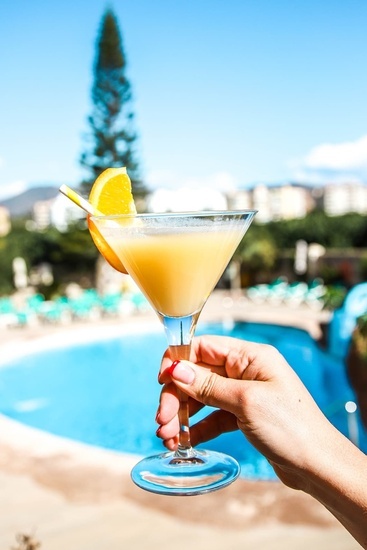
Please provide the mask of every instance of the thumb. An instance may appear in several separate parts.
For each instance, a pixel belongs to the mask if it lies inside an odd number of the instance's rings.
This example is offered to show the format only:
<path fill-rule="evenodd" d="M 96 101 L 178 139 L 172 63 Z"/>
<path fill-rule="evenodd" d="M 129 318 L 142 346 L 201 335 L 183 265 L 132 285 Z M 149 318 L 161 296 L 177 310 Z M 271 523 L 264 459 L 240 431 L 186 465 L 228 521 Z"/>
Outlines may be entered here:
<path fill-rule="evenodd" d="M 239 412 L 239 405 L 243 400 L 244 386 L 247 382 L 227 378 L 215 373 L 204 367 L 201 367 L 188 361 L 174 361 L 171 367 L 167 370 L 176 386 L 184 391 L 189 396 L 206 405 L 223 409 L 238 416 Z"/>

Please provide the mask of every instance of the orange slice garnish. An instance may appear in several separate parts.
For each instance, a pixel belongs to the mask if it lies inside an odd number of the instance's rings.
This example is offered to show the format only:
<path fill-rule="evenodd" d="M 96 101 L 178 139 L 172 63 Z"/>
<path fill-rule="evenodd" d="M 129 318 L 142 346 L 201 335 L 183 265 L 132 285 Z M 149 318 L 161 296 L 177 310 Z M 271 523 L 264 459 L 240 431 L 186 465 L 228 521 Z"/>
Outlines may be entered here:
<path fill-rule="evenodd" d="M 131 189 L 131 182 L 125 167 L 119 168 L 109 168 L 102 172 L 93 185 L 89 197 L 89 202 L 100 212 L 105 215 L 124 214 L 136 214 L 136 209 Z"/>
<path fill-rule="evenodd" d="M 95 209 L 105 215 L 126 214 L 136 214 L 136 209 L 131 189 L 131 182 L 125 167 L 121 168 L 109 168 L 102 172 L 93 185 L 89 197 L 89 201 Z M 105 259 L 113 268 L 122 273 L 127 273 L 127 272 L 121 261 L 104 238 L 88 214 L 88 227 L 92 238 L 99 251 Z"/>

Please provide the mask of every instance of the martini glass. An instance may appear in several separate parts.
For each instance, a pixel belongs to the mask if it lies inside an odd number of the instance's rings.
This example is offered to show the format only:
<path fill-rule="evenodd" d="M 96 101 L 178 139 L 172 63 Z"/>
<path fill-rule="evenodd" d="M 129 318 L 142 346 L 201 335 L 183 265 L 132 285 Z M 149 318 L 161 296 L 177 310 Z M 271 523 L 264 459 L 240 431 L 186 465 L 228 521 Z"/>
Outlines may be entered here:
<path fill-rule="evenodd" d="M 251 223 L 256 212 L 251 210 L 241 211 L 230 211 L 98 216 L 92 216 L 92 220 L 103 237 L 121 261 L 130 275 L 153 307 L 164 327 L 173 360 L 189 359 L 191 342 L 201 310 L 221 276 Z M 219 489 L 230 484 L 238 477 L 240 470 L 238 463 L 231 457 L 222 453 L 192 448 L 190 441 L 188 396 L 180 391 L 179 421 L 180 425 L 178 449 L 174 452 L 167 452 L 145 458 L 136 464 L 131 473 L 132 479 L 138 486 L 151 492 L 168 495 L 189 495 L 200 494 Z"/>

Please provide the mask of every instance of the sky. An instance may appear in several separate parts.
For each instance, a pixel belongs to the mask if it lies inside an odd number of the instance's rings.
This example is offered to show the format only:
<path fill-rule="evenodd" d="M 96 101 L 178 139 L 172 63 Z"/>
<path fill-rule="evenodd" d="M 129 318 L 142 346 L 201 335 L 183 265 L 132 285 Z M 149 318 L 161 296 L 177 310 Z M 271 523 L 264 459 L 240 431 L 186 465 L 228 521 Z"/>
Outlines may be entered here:
<path fill-rule="evenodd" d="M 348 180 L 367 181 L 367 0 L 147 0 L 65 0 L 58 2 L 43 0 L 0 0 L 0 200 L 32 186 L 66 184 L 76 188 L 84 175 L 79 162 L 92 104 L 90 98 L 96 42 L 104 9 L 111 6 L 118 20 L 128 64 L 127 75 L 132 87 L 138 140 L 137 149 L 143 179 L 149 188 L 213 187 L 217 189 L 245 188 L 258 183 L 274 184 L 290 181 L 318 184 Z"/>

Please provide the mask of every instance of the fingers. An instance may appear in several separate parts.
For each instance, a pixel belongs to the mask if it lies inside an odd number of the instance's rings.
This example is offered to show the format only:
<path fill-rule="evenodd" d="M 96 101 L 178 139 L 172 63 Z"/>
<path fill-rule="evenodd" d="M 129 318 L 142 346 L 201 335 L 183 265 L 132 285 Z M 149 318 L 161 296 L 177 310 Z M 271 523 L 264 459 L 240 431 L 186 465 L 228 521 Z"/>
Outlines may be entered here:
<path fill-rule="evenodd" d="M 268 367 L 275 361 L 279 362 L 279 354 L 273 346 L 240 340 L 235 338 L 208 335 L 194 338 L 190 356 L 190 361 L 199 365 L 209 368 L 211 371 L 226 377 L 237 379 L 267 379 L 271 373 L 272 369 Z M 171 382 L 170 374 L 167 370 L 172 366 L 172 359 L 170 350 L 168 348 L 162 360 L 160 373 L 158 379 L 162 384 Z M 262 362 L 266 367 L 263 373 L 260 373 L 259 367 L 261 367 Z"/>
<path fill-rule="evenodd" d="M 195 446 L 201 443 L 208 441 L 217 437 L 223 433 L 234 431 L 238 429 L 237 421 L 236 417 L 232 414 L 222 410 L 216 410 L 201 421 L 191 427 L 190 432 L 192 445 Z"/>
<path fill-rule="evenodd" d="M 243 347 L 243 341 L 231 337 L 211 335 L 194 338 L 192 346 L 192 351 L 194 358 L 190 357 L 191 360 L 196 363 L 201 363 L 214 366 L 225 366 L 229 354 L 241 350 Z"/>
<path fill-rule="evenodd" d="M 275 348 L 267 345 L 249 342 L 227 337 L 204 336 L 194 339 L 190 361 L 173 361 L 168 349 L 162 361 L 159 381 L 165 385 L 162 391 L 157 421 L 160 425 L 158 433 L 168 448 L 173 449 L 177 445 L 179 400 L 177 394 L 178 388 L 189 396 L 189 404 L 190 416 L 196 412 L 205 404 L 222 410 L 215 413 L 192 427 L 191 432 L 194 443 L 208 440 L 224 432 L 239 428 L 246 433 L 255 424 L 256 410 L 265 410 L 269 391 L 272 386 L 274 395 L 278 395 L 279 383 L 285 380 L 291 383 L 293 371 Z"/>
<path fill-rule="evenodd" d="M 164 445 L 170 450 L 175 450 L 178 444 L 179 422 L 178 418 L 179 402 L 176 385 L 171 382 L 163 387 L 160 398 L 160 402 L 156 416 L 156 420 L 159 425 L 156 435 L 163 440 Z M 222 433 L 238 429 L 237 420 L 233 415 L 225 411 L 217 410 L 204 419 L 193 425 L 190 431 L 192 444 L 196 445 L 201 442 L 207 441 L 216 437 Z M 189 412 L 191 416 L 197 413 L 203 406 L 198 400 L 189 398 Z M 178 364 L 176 369 L 180 370 L 182 364 Z M 183 369 L 181 369 L 181 377 Z"/>
<path fill-rule="evenodd" d="M 179 421 L 177 416 L 176 416 L 168 422 L 160 425 L 157 430 L 156 433 L 157 436 L 167 442 L 174 440 L 178 437 L 179 429 Z"/>
<path fill-rule="evenodd" d="M 167 425 L 177 416 L 179 408 L 179 401 L 177 393 L 177 387 L 171 382 L 170 384 L 166 384 L 162 389 L 160 397 L 160 401 L 156 416 L 156 422 L 161 425 Z M 189 412 L 190 416 L 195 415 L 198 411 L 202 409 L 203 405 L 197 401 L 189 399 Z M 176 434 L 178 431 L 178 419 L 177 422 L 177 429 Z"/>
<path fill-rule="evenodd" d="M 164 386 L 161 393 L 159 406 L 157 411 L 156 418 L 156 422 L 159 424 L 167 424 L 177 415 L 179 407 L 179 401 L 177 395 L 177 389 L 173 383 L 171 383 Z"/>
<path fill-rule="evenodd" d="M 224 371 L 227 357 L 231 350 L 239 349 L 241 347 L 241 343 L 236 339 L 228 337 L 208 336 L 204 336 L 194 338 L 191 349 L 190 360 L 195 363 L 204 364 L 210 367 L 218 367 Z M 166 370 L 171 366 L 172 362 L 171 352 L 168 348 L 162 360 L 161 369 L 159 376 L 159 382 L 163 384 L 171 381 L 170 377 L 166 375 Z"/>
<path fill-rule="evenodd" d="M 179 441 L 179 437 L 177 434 L 175 437 L 167 440 L 164 440 L 163 443 L 166 448 L 171 451 L 173 451 L 177 450 Z M 160 436 L 158 433 L 157 435 L 160 437 Z"/>
<path fill-rule="evenodd" d="M 192 445 L 195 446 L 199 444 L 215 438 L 223 433 L 234 431 L 238 429 L 237 420 L 235 416 L 226 411 L 216 410 L 205 418 L 201 420 L 190 428 L 190 436 Z M 161 425 L 157 430 L 156 435 L 163 440 L 164 445 L 171 450 L 176 450 L 178 443 L 178 438 L 179 426 L 178 417 L 176 416 L 166 424 Z"/>
<path fill-rule="evenodd" d="M 247 385 L 246 381 L 242 381 L 226 378 L 215 373 L 206 368 L 194 364 L 187 361 L 176 361 L 167 372 L 177 387 L 181 389 L 190 397 L 203 404 L 222 409 L 238 416 L 241 416 L 242 405 Z"/>

